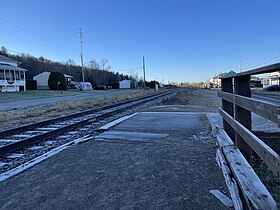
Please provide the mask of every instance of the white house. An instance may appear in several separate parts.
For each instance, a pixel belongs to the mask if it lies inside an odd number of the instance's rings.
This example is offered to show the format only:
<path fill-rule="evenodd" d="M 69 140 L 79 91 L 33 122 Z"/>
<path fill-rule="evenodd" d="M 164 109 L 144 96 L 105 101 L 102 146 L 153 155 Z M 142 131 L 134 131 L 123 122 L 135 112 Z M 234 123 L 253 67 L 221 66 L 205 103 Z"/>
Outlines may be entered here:
<path fill-rule="evenodd" d="M 231 70 L 231 71 L 225 73 L 221 73 L 217 74 L 211 79 L 209 80 L 210 84 L 205 86 L 205 87 L 209 86 L 212 87 L 217 88 L 221 87 L 221 78 L 225 76 L 231 76 L 236 74 L 235 72 Z"/>
<path fill-rule="evenodd" d="M 269 73 L 269 81 L 270 85 L 280 85 L 280 71 L 276 72 Z"/>
<path fill-rule="evenodd" d="M 280 71 L 276 71 L 278 72 L 273 72 L 268 74 L 268 77 L 262 79 L 262 83 L 264 88 L 265 88 L 272 85 L 280 85 Z"/>
<path fill-rule="evenodd" d="M 7 56 L 0 55 L 0 91 L 3 92 L 13 92 L 21 90 L 27 91 L 26 90 L 25 72 L 28 70 L 18 67 L 18 65 L 20 62 L 14 59 L 6 57 Z"/>
<path fill-rule="evenodd" d="M 37 81 L 37 89 L 49 89 L 48 84 L 48 82 L 49 76 L 51 72 L 49 72 L 45 71 L 33 77 L 34 78 L 32 79 Z M 64 74 L 65 80 L 66 78 L 67 85 L 70 84 L 73 79 L 73 76 L 68 75 Z"/>
<path fill-rule="evenodd" d="M 132 81 L 130 80 L 123 80 L 119 82 L 119 88 L 122 89 L 130 89 L 131 87 L 131 85 Z"/>

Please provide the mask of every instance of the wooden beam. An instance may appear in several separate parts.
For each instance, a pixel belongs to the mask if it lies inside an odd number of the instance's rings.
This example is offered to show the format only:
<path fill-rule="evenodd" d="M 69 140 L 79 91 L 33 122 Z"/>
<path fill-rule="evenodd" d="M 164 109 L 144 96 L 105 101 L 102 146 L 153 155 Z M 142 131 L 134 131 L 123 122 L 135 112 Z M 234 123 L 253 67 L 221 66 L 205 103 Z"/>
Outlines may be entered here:
<path fill-rule="evenodd" d="M 234 142 L 229 138 L 227 138 L 228 135 L 227 134 L 222 128 L 217 135 L 216 135 L 218 143 L 221 147 L 232 145 L 234 145 Z"/>
<path fill-rule="evenodd" d="M 221 82 L 222 87 L 222 91 L 230 93 L 233 93 L 233 82 L 231 78 L 227 79 L 222 79 Z M 234 116 L 234 110 L 233 103 L 227 101 L 222 99 L 222 106 L 223 110 L 225 110 L 229 115 Z M 230 125 L 224 120 L 223 121 L 223 125 L 224 129 L 226 132 L 230 137 L 233 141 L 235 138 L 235 133 L 234 129 L 232 129 Z"/>
<path fill-rule="evenodd" d="M 247 71 L 241 72 L 236 74 L 236 75 L 225 77 L 223 78 L 234 78 L 242 76 L 247 76 L 259 74 L 268 73 L 279 71 L 280 71 L 280 63 L 275 63 L 277 64 L 274 64 L 258 68 Z"/>
<path fill-rule="evenodd" d="M 243 77 L 238 77 L 234 79 L 234 93 L 240 95 L 248 97 L 251 97 L 250 80 L 250 76 L 241 76 Z M 249 130 L 252 130 L 251 113 L 251 112 L 235 104 L 234 109 L 234 114 L 235 112 L 234 118 L 243 125 Z M 235 143 L 249 163 L 253 162 L 252 161 L 252 150 L 250 147 L 238 133 L 236 133 L 235 138 Z"/>
<path fill-rule="evenodd" d="M 238 187 L 236 181 L 233 176 L 225 159 L 223 153 L 222 155 L 221 149 L 218 148 L 216 154 L 216 159 L 218 163 L 218 164 L 222 170 L 224 178 L 230 194 L 235 210 L 243 210 L 243 207 L 241 199 L 240 199 Z"/>
<path fill-rule="evenodd" d="M 235 104 L 247 110 L 255 113 L 279 125 L 277 126 L 280 127 L 280 120 L 278 117 L 280 114 L 280 107 L 271 103 L 268 102 L 266 103 L 260 100 L 256 99 L 249 98 L 247 97 L 220 91 L 218 93 L 218 97 L 222 98 L 222 99 Z"/>
<path fill-rule="evenodd" d="M 280 156 L 268 146 L 249 130 L 244 126 L 220 108 L 219 107 L 219 112 L 222 116 L 235 130 L 246 142 L 258 155 L 266 164 L 271 170 L 273 172 L 280 178 Z"/>
<path fill-rule="evenodd" d="M 254 209 L 265 209 L 276 210 L 278 209 L 277 204 L 271 195 L 266 188 L 262 183 L 259 178 L 236 146 L 228 146 L 223 148 L 223 152 L 225 156 L 233 174 L 237 181 L 242 192 L 248 199 L 250 201 L 249 204 L 251 204 Z"/>
<path fill-rule="evenodd" d="M 221 201 L 221 203 L 222 203 L 229 208 L 234 207 L 232 200 L 224 194 L 222 193 L 218 190 L 210 190 L 210 193 L 216 197 L 217 199 Z"/>

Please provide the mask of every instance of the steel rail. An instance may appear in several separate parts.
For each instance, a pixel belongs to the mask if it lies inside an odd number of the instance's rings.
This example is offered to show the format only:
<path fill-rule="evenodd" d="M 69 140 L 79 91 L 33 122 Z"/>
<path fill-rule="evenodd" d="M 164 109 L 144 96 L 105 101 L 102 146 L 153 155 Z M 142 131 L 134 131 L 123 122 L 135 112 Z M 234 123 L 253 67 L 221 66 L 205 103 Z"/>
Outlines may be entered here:
<path fill-rule="evenodd" d="M 55 119 L 44 120 L 39 122 L 26 125 L 18 127 L 11 129 L 3 130 L 5 131 L 0 131 L 0 138 L 2 138 L 11 135 L 17 134 L 34 128 L 49 125 L 58 122 L 70 119 L 75 118 L 94 113 L 100 111 L 112 108 L 128 103 L 139 100 L 143 100 L 143 99 L 152 97 L 158 95 L 164 94 L 170 92 L 174 92 L 172 91 L 167 91 L 167 92 L 150 95 L 142 97 L 139 97 L 127 100 L 111 105 L 109 105 L 103 106 L 99 108 L 90 109 L 85 111 L 79 112 L 61 117 L 53 118 Z"/>
<path fill-rule="evenodd" d="M 102 114 L 98 116 L 91 117 L 72 124 L 61 127 L 54 130 L 31 137 L 0 147 L 0 156 L 4 156 L 7 154 L 39 142 L 43 141 L 47 139 L 64 133 L 77 128 L 84 126 L 93 122 L 97 122 L 99 120 L 113 115 L 127 109 L 137 105 L 143 104 L 167 95 L 175 93 L 177 91 L 169 91 L 166 92 L 150 96 L 130 100 L 113 105 L 105 106 L 99 109 L 95 109 L 82 112 L 85 116 L 84 112 L 85 113 L 89 114 L 95 111 L 97 111 L 109 109 L 124 105 L 124 104 L 131 103 L 130 105 Z M 79 113 L 75 113 L 75 114 L 52 120 L 50 120 L 51 122 L 46 121 L 35 123 L 36 127 L 48 124 L 49 125 L 54 122 L 62 121 L 61 119 L 65 120 L 71 117 L 76 116 L 80 117 Z M 22 126 L 27 129 L 31 128 L 33 129 L 32 125 Z"/>

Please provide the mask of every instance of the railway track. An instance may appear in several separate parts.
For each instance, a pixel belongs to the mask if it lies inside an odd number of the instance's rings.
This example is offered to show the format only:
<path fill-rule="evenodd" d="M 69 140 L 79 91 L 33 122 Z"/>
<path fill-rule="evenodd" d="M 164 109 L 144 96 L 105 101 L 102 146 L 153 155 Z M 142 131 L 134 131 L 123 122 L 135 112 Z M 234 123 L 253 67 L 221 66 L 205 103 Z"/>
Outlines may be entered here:
<path fill-rule="evenodd" d="M 154 101 L 159 100 L 165 97 L 169 97 L 177 93 L 178 89 L 170 91 L 148 96 L 136 98 L 112 105 L 101 107 L 57 118 L 43 121 L 0 132 L 0 173 L 4 172 L 25 162 L 39 155 L 41 155 L 48 151 L 87 134 L 88 129 L 92 135 L 98 128 L 104 124 L 120 117 L 144 106 L 148 103 L 152 103 Z"/>

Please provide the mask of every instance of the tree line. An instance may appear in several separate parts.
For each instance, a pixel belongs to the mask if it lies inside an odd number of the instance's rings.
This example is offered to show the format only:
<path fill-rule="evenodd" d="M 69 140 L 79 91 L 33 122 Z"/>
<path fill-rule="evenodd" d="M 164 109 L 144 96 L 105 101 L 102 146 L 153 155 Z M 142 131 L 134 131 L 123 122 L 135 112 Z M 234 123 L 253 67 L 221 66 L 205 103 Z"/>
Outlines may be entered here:
<path fill-rule="evenodd" d="M 54 72 L 61 72 L 61 73 L 73 76 L 74 81 L 82 82 L 82 67 L 77 65 L 74 61 L 70 59 L 65 62 L 58 62 L 52 61 L 41 56 L 41 57 L 37 58 L 29 54 L 23 53 L 15 55 L 13 54 L 9 54 L 7 49 L 3 46 L 0 50 L 0 54 L 17 60 L 21 62 L 19 66 L 23 68 L 28 70 L 26 73 L 26 77 L 28 80 L 32 80 L 34 76 L 39 74 L 45 71 Z M 94 60 L 90 61 L 88 65 L 84 67 L 84 73 L 85 81 L 91 83 L 93 87 L 100 85 L 116 87 L 119 81 L 126 79 L 131 79 L 129 80 L 135 81 L 136 79 L 131 76 L 125 75 L 118 72 L 114 72 L 107 59 L 103 59 L 99 61 Z"/>

